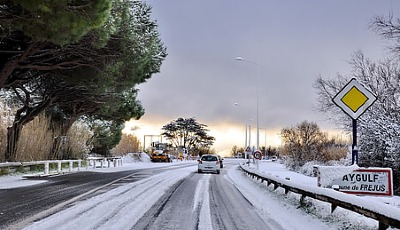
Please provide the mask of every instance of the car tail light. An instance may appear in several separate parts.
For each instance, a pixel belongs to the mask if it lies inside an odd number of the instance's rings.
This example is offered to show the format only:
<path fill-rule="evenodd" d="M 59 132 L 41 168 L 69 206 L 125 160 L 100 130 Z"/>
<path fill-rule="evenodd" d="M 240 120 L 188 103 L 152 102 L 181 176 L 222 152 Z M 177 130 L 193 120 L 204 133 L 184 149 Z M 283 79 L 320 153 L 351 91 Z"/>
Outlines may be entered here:
<path fill-rule="evenodd" d="M 216 161 L 216 165 L 220 164 L 220 162 L 218 161 Z"/>

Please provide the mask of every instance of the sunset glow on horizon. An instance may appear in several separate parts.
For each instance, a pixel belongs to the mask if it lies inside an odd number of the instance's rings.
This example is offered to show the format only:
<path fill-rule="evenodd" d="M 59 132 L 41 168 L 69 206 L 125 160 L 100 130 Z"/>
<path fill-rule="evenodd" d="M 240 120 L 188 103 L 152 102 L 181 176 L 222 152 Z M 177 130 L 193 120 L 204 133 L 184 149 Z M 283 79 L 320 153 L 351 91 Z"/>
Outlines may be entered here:
<path fill-rule="evenodd" d="M 209 130 L 208 134 L 212 136 L 216 139 L 211 149 L 215 149 L 217 153 L 224 155 L 228 155 L 233 147 L 236 146 L 240 148 L 244 147 L 245 141 L 245 126 L 239 124 L 218 123 L 220 124 L 205 124 Z M 153 141 L 161 141 L 166 142 L 165 138 L 157 138 L 156 135 L 160 135 L 162 131 L 161 127 L 172 121 L 163 122 L 154 120 L 150 121 L 146 119 L 141 119 L 139 120 L 132 120 L 126 123 L 123 132 L 129 134 L 133 134 L 138 138 L 142 145 L 146 142 L 145 145 L 148 146 Z M 260 130 L 259 145 L 262 146 L 268 145 L 266 146 L 279 147 L 281 144 L 281 140 L 279 134 L 280 130 L 267 130 L 266 137 L 265 136 L 265 130 Z M 251 145 L 256 146 L 256 131 L 255 127 L 252 127 L 250 139 L 251 137 Z M 145 141 L 144 137 L 146 134 L 148 136 Z M 153 135 L 153 137 L 149 136 Z"/>

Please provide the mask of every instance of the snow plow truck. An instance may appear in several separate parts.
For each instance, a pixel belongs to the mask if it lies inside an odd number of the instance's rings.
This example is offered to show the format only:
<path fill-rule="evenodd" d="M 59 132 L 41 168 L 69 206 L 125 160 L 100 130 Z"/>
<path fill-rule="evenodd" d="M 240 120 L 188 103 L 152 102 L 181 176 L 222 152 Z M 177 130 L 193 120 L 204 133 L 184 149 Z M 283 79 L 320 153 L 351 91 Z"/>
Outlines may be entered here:
<path fill-rule="evenodd" d="M 151 160 L 153 162 L 172 162 L 172 160 L 170 156 L 169 151 L 166 147 L 166 145 L 162 143 L 156 143 L 156 142 L 152 144 Z"/>

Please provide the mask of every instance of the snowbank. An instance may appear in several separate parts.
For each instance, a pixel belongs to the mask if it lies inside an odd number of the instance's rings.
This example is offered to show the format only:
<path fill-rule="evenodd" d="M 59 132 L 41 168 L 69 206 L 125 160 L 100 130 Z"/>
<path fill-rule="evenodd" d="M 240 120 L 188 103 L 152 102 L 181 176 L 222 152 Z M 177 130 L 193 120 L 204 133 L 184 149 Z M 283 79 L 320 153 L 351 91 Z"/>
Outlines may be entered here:
<path fill-rule="evenodd" d="M 123 156 L 122 157 L 123 163 L 137 163 L 141 162 L 146 163 L 151 162 L 151 160 L 148 154 L 144 153 L 145 152 L 141 152 L 139 153 L 129 153 Z"/>

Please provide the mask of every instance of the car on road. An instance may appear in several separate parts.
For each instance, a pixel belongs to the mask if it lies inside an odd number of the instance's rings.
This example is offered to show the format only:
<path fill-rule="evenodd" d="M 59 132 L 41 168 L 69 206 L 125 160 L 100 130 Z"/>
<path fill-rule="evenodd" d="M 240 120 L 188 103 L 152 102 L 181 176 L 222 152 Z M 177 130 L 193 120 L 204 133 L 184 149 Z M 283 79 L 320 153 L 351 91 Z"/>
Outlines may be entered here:
<path fill-rule="evenodd" d="M 203 155 L 198 161 L 198 173 L 206 173 L 204 172 L 215 173 L 220 174 L 221 164 L 218 156 L 217 155 L 213 155 L 207 154 L 208 155 Z"/>

